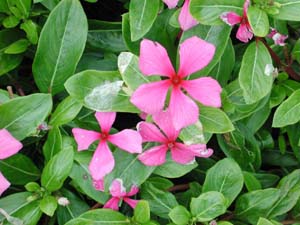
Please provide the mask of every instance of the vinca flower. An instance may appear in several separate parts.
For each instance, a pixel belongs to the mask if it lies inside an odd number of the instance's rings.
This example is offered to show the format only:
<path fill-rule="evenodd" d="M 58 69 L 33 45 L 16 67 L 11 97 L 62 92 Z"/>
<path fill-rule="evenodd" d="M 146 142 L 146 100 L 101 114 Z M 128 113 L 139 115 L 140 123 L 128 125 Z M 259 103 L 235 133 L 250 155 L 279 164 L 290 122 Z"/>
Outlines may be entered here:
<path fill-rule="evenodd" d="M 21 142 L 16 139 L 5 129 L 0 129 L 0 160 L 7 158 L 17 153 L 23 146 Z M 10 182 L 5 178 L 1 172 L 0 173 L 0 195 L 10 186 Z"/>
<path fill-rule="evenodd" d="M 146 122 L 140 122 L 138 125 L 138 130 L 143 138 L 143 142 L 156 142 L 160 144 L 151 148 L 147 150 L 138 156 L 138 159 L 146 165 L 149 166 L 156 166 L 164 164 L 166 159 L 166 154 L 169 149 L 171 152 L 171 158 L 176 162 L 180 164 L 186 164 L 190 163 L 194 161 L 195 157 L 203 157 L 207 158 L 213 154 L 213 149 L 206 149 L 206 144 L 196 144 L 188 145 L 181 143 L 177 141 L 180 131 L 175 129 L 171 120 L 170 114 L 167 112 L 161 112 L 153 115 L 153 119 L 156 125 Z"/>
<path fill-rule="evenodd" d="M 203 77 L 192 80 L 185 80 L 186 77 L 203 68 L 210 62 L 214 55 L 215 46 L 195 36 L 187 39 L 181 44 L 179 49 L 180 63 L 178 72 L 175 72 L 167 53 L 166 49 L 158 43 L 145 39 L 141 43 L 139 63 L 139 68 L 145 76 L 159 75 L 167 79 L 159 81 L 143 84 L 135 91 L 131 97 L 130 101 L 142 111 L 151 115 L 159 112 L 163 110 L 166 101 L 168 90 L 171 89 L 170 98 L 168 109 L 172 118 L 176 130 L 177 129 L 192 124 L 198 121 L 199 111 L 197 104 L 191 98 L 191 97 L 206 106 L 221 107 L 221 99 L 220 94 L 222 90 L 218 82 L 210 77 Z M 184 93 L 188 92 L 189 96 Z"/>
<path fill-rule="evenodd" d="M 267 37 L 272 38 L 274 42 L 275 45 L 283 46 L 285 45 L 285 41 L 288 37 L 288 35 L 284 35 L 279 33 L 276 29 L 272 28 L 271 29 L 270 35 L 269 33 Z"/>
<path fill-rule="evenodd" d="M 116 112 L 96 112 L 95 116 L 101 128 L 101 132 L 92 131 L 79 128 L 73 128 L 72 132 L 78 145 L 78 151 L 84 150 L 88 149 L 91 144 L 97 140 L 99 140 L 99 143 L 90 163 L 89 168 L 92 178 L 97 181 L 102 180 L 106 174 L 110 173 L 113 170 L 115 162 L 114 163 L 114 158 L 108 146 L 107 141 L 112 143 L 121 149 L 131 153 L 140 153 L 142 150 L 141 142 L 142 144 L 142 139 L 140 135 L 137 131 L 126 129 L 118 133 L 114 134 L 108 134 L 116 117 Z"/>
<path fill-rule="evenodd" d="M 104 208 L 109 208 L 118 211 L 119 209 L 119 205 L 122 200 L 127 203 L 127 204 L 133 208 L 135 208 L 138 202 L 138 200 L 135 200 L 130 198 L 128 198 L 137 194 L 139 190 L 138 187 L 133 185 L 128 193 L 126 193 L 126 190 L 124 186 L 123 185 L 123 181 L 120 179 L 115 179 L 112 183 L 109 189 L 110 193 L 112 196 L 112 198 L 107 201 L 103 207 Z"/>
<path fill-rule="evenodd" d="M 237 24 L 240 24 L 236 36 L 236 38 L 245 43 L 252 39 L 253 35 L 252 29 L 248 20 L 247 13 L 250 4 L 250 0 L 246 0 L 244 4 L 243 11 L 243 15 L 241 16 L 237 14 L 234 12 L 226 12 L 221 15 L 221 19 L 228 24 L 228 25 L 233 26 Z"/>
<path fill-rule="evenodd" d="M 193 18 L 189 11 L 190 0 L 185 0 L 185 1 L 181 9 L 178 19 L 180 26 L 183 31 L 185 31 L 193 27 L 198 24 L 198 21 Z M 163 0 L 168 6 L 168 8 L 175 8 L 179 1 L 180 0 Z"/>

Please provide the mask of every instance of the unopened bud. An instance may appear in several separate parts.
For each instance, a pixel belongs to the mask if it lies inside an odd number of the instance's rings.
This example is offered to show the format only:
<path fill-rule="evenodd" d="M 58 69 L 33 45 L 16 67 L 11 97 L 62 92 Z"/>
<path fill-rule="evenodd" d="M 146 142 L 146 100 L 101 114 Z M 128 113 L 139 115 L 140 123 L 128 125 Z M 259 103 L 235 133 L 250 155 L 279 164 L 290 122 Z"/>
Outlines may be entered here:
<path fill-rule="evenodd" d="M 58 198 L 58 204 L 62 206 L 66 206 L 70 204 L 70 201 L 65 197 L 62 197 Z"/>

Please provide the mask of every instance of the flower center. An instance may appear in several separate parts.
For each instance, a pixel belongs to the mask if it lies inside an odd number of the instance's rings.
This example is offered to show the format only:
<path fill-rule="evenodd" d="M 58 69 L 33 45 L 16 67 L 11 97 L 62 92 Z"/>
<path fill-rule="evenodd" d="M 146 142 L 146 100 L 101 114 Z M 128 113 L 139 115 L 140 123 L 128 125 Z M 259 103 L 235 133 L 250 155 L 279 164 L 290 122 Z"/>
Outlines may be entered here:
<path fill-rule="evenodd" d="M 180 76 L 176 75 L 172 77 L 171 80 L 172 84 L 175 86 L 181 85 L 180 84 L 182 80 Z"/>
<path fill-rule="evenodd" d="M 175 142 L 173 141 L 171 141 L 167 143 L 168 150 L 169 149 L 171 149 L 175 147 Z"/>
<path fill-rule="evenodd" d="M 104 141 L 108 139 L 109 134 L 105 132 L 101 132 L 103 133 L 100 133 L 100 139 Z"/>

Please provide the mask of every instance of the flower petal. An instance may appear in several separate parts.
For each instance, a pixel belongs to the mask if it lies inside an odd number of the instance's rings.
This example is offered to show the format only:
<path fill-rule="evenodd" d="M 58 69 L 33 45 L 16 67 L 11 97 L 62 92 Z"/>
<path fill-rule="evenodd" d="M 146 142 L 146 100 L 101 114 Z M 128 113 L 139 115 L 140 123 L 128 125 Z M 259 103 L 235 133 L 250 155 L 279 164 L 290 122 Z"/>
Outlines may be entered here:
<path fill-rule="evenodd" d="M 184 80 L 182 84 L 182 87 L 195 99 L 204 105 L 208 106 L 217 107 L 221 107 L 221 95 L 222 89 L 218 82 L 214 79 L 210 77 L 202 77 L 197 79 L 191 80 Z"/>
<path fill-rule="evenodd" d="M 176 7 L 179 1 L 180 0 L 163 0 L 164 3 L 167 4 L 168 8 L 171 9 Z"/>
<path fill-rule="evenodd" d="M 95 189 L 100 191 L 104 192 L 105 187 L 104 186 L 104 180 L 102 179 L 98 180 L 93 180 L 93 185 Z"/>
<path fill-rule="evenodd" d="M 89 148 L 90 145 L 97 140 L 101 139 L 100 138 L 100 134 L 97 132 L 83 129 L 79 128 L 73 128 L 72 131 L 74 137 L 76 142 L 77 142 L 78 147 L 78 151 L 84 150 Z"/>
<path fill-rule="evenodd" d="M 154 166 L 163 165 L 161 164 L 165 163 L 166 157 L 167 147 L 163 145 L 159 145 L 161 146 L 157 146 L 153 147 L 139 155 L 138 158 L 142 163 L 148 166 Z"/>
<path fill-rule="evenodd" d="M 243 42 L 247 43 L 251 38 L 252 40 L 253 34 L 252 32 L 250 27 L 245 24 L 241 24 L 236 34 L 236 38 Z"/>
<path fill-rule="evenodd" d="M 125 201 L 123 202 L 125 202 L 134 209 L 139 201 L 140 200 L 136 200 L 125 197 L 123 200 Z"/>
<path fill-rule="evenodd" d="M 163 80 L 163 81 L 154 82 L 146 84 L 142 84 L 132 95 L 130 100 L 132 104 L 133 104 L 141 110 L 147 113 L 152 114 L 156 113 L 162 110 L 163 109 L 167 93 L 170 85 L 168 81 L 167 80 Z"/>
<path fill-rule="evenodd" d="M 126 196 L 126 190 L 123 184 L 123 180 L 121 179 L 115 179 L 110 186 L 109 190 L 111 195 L 114 197 L 121 197 Z"/>
<path fill-rule="evenodd" d="M 120 132 L 109 136 L 108 141 L 116 145 L 120 148 L 128 152 L 133 153 L 141 153 L 142 151 L 142 138 L 140 134 L 136 131 L 129 129 L 125 129 Z"/>
<path fill-rule="evenodd" d="M 180 143 L 176 143 L 174 148 L 171 149 L 171 156 L 174 161 L 180 164 L 187 164 L 192 162 L 195 158 L 195 154 L 188 149 L 188 146 L 185 145 Z"/>
<path fill-rule="evenodd" d="M 179 53 L 180 55 L 180 63 L 178 75 L 182 77 L 185 77 L 205 67 L 212 59 L 214 55 L 215 51 L 215 46 L 195 36 L 192 37 L 187 39 L 180 45 Z"/>
<path fill-rule="evenodd" d="M 140 134 L 141 135 L 144 142 L 158 142 L 162 143 L 164 142 L 166 138 L 164 136 L 157 127 L 153 124 L 146 122 L 141 122 L 137 124 L 137 129 Z"/>
<path fill-rule="evenodd" d="M 171 77 L 175 72 L 170 60 L 167 52 L 165 48 L 157 42 L 154 42 L 150 40 L 146 39 L 142 40 L 140 48 L 139 67 L 141 71 L 144 75 L 159 75 L 164 76 Z"/>
<path fill-rule="evenodd" d="M 111 172 L 113 169 L 115 164 L 113 156 L 109 148 L 108 147 L 106 142 L 100 142 L 95 152 L 89 165 L 89 169 L 93 180 L 100 180 L 104 178 L 104 176 Z"/>
<path fill-rule="evenodd" d="M 173 121 L 174 128 L 177 130 L 183 129 L 182 128 L 195 123 L 198 121 L 199 114 L 199 110 L 198 107 L 194 101 L 190 98 L 185 95 L 180 89 L 176 88 L 172 90 L 170 102 L 168 110 L 170 110 L 171 117 Z"/>
<path fill-rule="evenodd" d="M 242 18 L 241 16 L 233 12 L 224 12 L 226 13 L 222 13 L 220 17 L 224 22 L 231 26 L 235 25 L 241 22 Z"/>
<path fill-rule="evenodd" d="M 165 134 L 167 136 L 167 139 L 172 141 L 176 140 L 178 136 L 180 131 L 177 129 L 175 129 L 170 111 L 169 110 L 167 111 L 162 111 L 153 115 L 153 119 L 154 121 Z M 161 142 L 165 142 L 166 140 L 166 138 L 163 138 L 165 139 Z"/>
<path fill-rule="evenodd" d="M 116 112 L 97 112 L 96 111 L 95 116 L 101 128 L 101 131 L 104 132 L 109 132 L 111 128 L 113 123 L 114 123 L 116 116 Z"/>
<path fill-rule="evenodd" d="M 13 137 L 10 133 L 10 132 L 5 129 L 0 129 L 0 159 L 4 159 L 9 157 L 15 154 L 23 147 L 22 143 Z"/>
<path fill-rule="evenodd" d="M 198 21 L 194 19 L 190 13 L 189 9 L 190 1 L 191 0 L 185 0 L 184 4 L 183 5 L 178 18 L 180 26 L 183 31 L 185 31 L 193 27 L 198 24 Z"/>
<path fill-rule="evenodd" d="M 107 201 L 103 207 L 104 208 L 109 208 L 113 210 L 118 211 L 119 209 L 119 203 L 120 199 L 115 197 L 113 197 Z"/>
<path fill-rule="evenodd" d="M 135 185 L 133 185 L 130 190 L 126 195 L 127 196 L 131 196 L 135 195 L 139 192 L 139 188 Z"/>
<path fill-rule="evenodd" d="M 10 182 L 5 178 L 1 172 L 0 173 L 0 196 L 1 196 L 3 192 L 9 188 L 10 184 Z"/>

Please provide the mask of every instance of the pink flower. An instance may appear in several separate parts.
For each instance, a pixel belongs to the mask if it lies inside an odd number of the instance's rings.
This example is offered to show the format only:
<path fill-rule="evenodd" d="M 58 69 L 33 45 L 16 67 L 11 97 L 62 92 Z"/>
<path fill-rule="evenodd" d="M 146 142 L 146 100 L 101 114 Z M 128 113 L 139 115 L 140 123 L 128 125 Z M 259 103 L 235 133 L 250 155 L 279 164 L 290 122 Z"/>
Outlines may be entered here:
<path fill-rule="evenodd" d="M 193 27 L 198 24 L 198 21 L 193 18 L 189 11 L 190 0 L 185 0 L 185 1 L 180 12 L 178 20 L 179 20 L 179 23 L 182 30 L 185 31 Z M 178 3 L 179 0 L 163 0 L 168 6 L 168 8 L 175 8 Z"/>
<path fill-rule="evenodd" d="M 20 142 L 16 139 L 5 129 L 0 129 L 0 160 L 7 158 L 17 153 L 23 146 L 21 142 Z M 0 195 L 2 195 L 2 194 L 10 185 L 9 181 L 3 176 L 1 172 L 0 173 Z"/>
<path fill-rule="evenodd" d="M 167 95 L 168 90 L 171 89 L 170 100 L 168 110 L 170 110 L 174 125 L 177 130 L 185 126 L 193 124 L 198 120 L 199 114 L 199 110 L 197 104 L 189 97 L 184 93 L 183 89 L 193 98 L 205 105 L 215 107 L 221 107 L 221 101 L 220 94 L 222 90 L 217 81 L 210 77 L 203 77 L 192 80 L 184 80 L 187 76 L 205 67 L 212 59 L 216 48 L 211 44 L 195 36 L 186 40 L 181 44 L 179 49 L 180 63 L 178 72 L 175 72 L 167 53 L 166 49 L 158 43 L 145 39 L 141 43 L 139 65 L 140 69 L 145 76 L 160 75 L 166 78 L 165 80 L 144 84 L 141 85 L 133 94 L 130 101 L 142 111 L 149 114 L 154 114 L 163 110 Z"/>
<path fill-rule="evenodd" d="M 247 13 L 250 2 L 250 0 L 246 0 L 244 4 L 243 16 L 240 16 L 234 12 L 226 12 L 221 15 L 221 19 L 229 25 L 232 26 L 236 24 L 240 23 L 240 27 L 238 29 L 236 36 L 236 38 L 245 43 L 252 39 L 253 35 L 252 29 L 250 25 L 248 20 Z"/>
<path fill-rule="evenodd" d="M 79 128 L 73 128 L 72 132 L 78 145 L 78 151 L 84 150 L 88 148 L 94 141 L 99 140 L 99 143 L 97 148 L 90 163 L 89 168 L 92 178 L 97 181 L 102 180 L 106 174 L 110 173 L 114 167 L 114 159 L 112 154 L 108 147 L 107 142 L 111 142 L 121 149 L 131 153 L 140 153 L 142 150 L 141 142 L 142 144 L 142 139 L 140 135 L 137 131 L 126 129 L 118 133 L 114 134 L 108 134 L 111 128 L 116 116 L 116 112 L 96 112 L 95 116 L 101 128 L 101 132 L 97 132 L 83 129 Z"/>
<path fill-rule="evenodd" d="M 112 183 L 109 189 L 110 193 L 112 196 L 112 198 L 106 202 L 106 204 L 102 207 L 105 208 L 109 208 L 117 211 L 118 209 L 119 211 L 119 204 L 122 200 L 132 207 L 133 208 L 135 208 L 138 202 L 138 200 L 131 199 L 128 197 L 130 197 L 137 194 L 139 190 L 137 186 L 132 186 L 130 192 L 126 193 L 126 190 L 123 185 L 123 181 L 120 179 L 115 179 Z"/>
<path fill-rule="evenodd" d="M 272 38 L 274 41 L 275 45 L 283 46 L 286 44 L 284 43 L 285 41 L 288 37 L 288 35 L 283 35 L 279 33 L 276 29 L 272 28 L 271 29 L 270 35 L 269 33 L 267 37 Z"/>
<path fill-rule="evenodd" d="M 157 166 L 165 163 L 167 150 L 170 150 L 172 159 L 176 162 L 180 164 L 186 164 L 191 163 L 196 157 L 208 157 L 212 155 L 213 151 L 212 149 L 206 149 L 206 144 L 199 144 L 187 145 L 176 141 L 179 135 L 179 131 L 175 129 L 171 120 L 168 112 L 161 112 L 153 115 L 153 120 L 158 126 L 158 127 L 153 124 L 146 122 L 140 122 L 138 125 L 138 130 L 142 137 L 144 142 L 157 142 L 161 144 L 153 147 L 139 155 L 138 159 L 148 166 Z M 159 126 L 161 130 L 158 129 Z"/>

